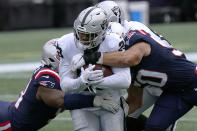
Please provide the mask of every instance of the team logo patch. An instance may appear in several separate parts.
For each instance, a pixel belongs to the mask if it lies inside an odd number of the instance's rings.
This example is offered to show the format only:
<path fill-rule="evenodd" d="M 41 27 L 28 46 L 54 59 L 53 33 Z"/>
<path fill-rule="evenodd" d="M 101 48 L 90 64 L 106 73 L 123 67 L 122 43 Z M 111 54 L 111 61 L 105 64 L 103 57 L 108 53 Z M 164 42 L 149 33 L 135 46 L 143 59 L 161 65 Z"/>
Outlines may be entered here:
<path fill-rule="evenodd" d="M 40 85 L 45 87 L 54 88 L 55 85 L 56 84 L 50 81 L 40 81 L 39 83 Z"/>
<path fill-rule="evenodd" d="M 197 67 L 196 65 L 195 73 L 197 74 Z"/>
<path fill-rule="evenodd" d="M 41 76 L 48 79 L 49 78 L 48 74 L 47 76 Z"/>

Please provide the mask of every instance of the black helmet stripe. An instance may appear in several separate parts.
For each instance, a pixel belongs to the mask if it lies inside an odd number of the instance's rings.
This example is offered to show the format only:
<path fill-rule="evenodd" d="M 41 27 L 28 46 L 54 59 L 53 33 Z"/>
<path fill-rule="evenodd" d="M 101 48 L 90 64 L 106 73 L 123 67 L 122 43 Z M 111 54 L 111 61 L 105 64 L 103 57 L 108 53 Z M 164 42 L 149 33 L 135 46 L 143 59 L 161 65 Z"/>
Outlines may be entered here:
<path fill-rule="evenodd" d="M 82 21 L 81 26 L 83 27 L 86 19 L 87 17 L 90 13 L 92 11 L 97 8 L 94 7 L 90 9 L 85 15 Z"/>

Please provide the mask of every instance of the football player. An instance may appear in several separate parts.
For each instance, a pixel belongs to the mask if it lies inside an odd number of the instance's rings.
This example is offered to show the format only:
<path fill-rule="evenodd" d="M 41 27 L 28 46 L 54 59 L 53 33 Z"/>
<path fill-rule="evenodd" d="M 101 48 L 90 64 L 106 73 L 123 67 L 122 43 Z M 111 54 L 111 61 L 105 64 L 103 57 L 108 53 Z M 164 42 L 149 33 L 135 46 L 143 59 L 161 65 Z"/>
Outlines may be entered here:
<path fill-rule="evenodd" d="M 42 57 L 42 61 L 41 61 L 43 65 L 36 69 L 33 74 L 29 81 L 26 88 L 22 91 L 18 99 L 14 102 L 0 101 L 0 131 L 36 131 L 44 126 L 50 122 L 50 120 L 54 119 L 57 114 L 65 110 L 65 109 L 70 110 L 82 108 L 87 107 L 92 107 L 94 106 L 103 108 L 114 113 L 119 110 L 119 104 L 115 102 L 110 95 L 100 96 L 91 96 L 79 94 L 68 94 L 62 91 L 60 87 L 60 79 L 58 74 L 59 58 L 56 47 L 56 39 L 52 39 L 46 43 L 43 47 Z"/>
<path fill-rule="evenodd" d="M 144 94 L 139 94 L 139 92 L 134 91 L 137 89 L 130 89 L 130 92 L 133 93 L 129 95 L 129 98 L 127 98 L 127 101 L 131 101 L 131 106 L 133 109 L 132 111 L 133 113 L 129 115 L 126 119 L 127 121 L 127 129 L 130 130 L 143 130 L 145 126 L 146 118 L 145 116 L 139 115 L 141 114 L 152 105 L 153 105 L 160 95 L 161 95 L 162 91 L 161 89 L 152 87 L 150 86 L 145 86 L 145 87 L 142 92 Z M 113 32 L 117 34 L 122 35 L 126 32 L 131 29 L 134 30 L 144 30 L 156 38 L 158 34 L 157 34 L 143 24 L 139 22 L 134 21 L 130 21 L 124 20 L 124 15 L 121 8 L 119 6 L 116 2 L 112 1 L 105 1 L 101 2 L 96 5 L 95 6 L 100 8 L 106 11 L 108 17 L 108 21 L 112 23 L 109 24 L 108 31 L 109 32 Z M 124 28 L 124 30 L 123 31 L 117 28 L 118 27 L 116 22 L 120 23 Z M 172 47 L 167 41 L 159 41 L 163 44 L 167 46 Z M 173 130 L 175 129 L 175 125 L 176 123 L 172 124 L 168 129 L 169 130 Z M 77 59 L 72 62 L 74 66 L 76 66 L 75 61 L 79 63 L 81 62 L 77 60 Z M 143 95 L 142 98 L 140 98 L 138 97 L 142 95 Z M 79 68 L 77 67 L 71 67 L 74 68 Z M 132 124 L 128 124 L 129 123 L 134 123 Z M 140 99 L 135 99 L 138 98 Z M 133 101 L 136 100 L 138 101 Z"/>
<path fill-rule="evenodd" d="M 116 51 L 118 52 L 111 52 L 107 53 L 95 52 L 87 54 L 84 54 L 83 58 L 86 64 L 91 63 L 97 63 L 112 66 L 130 67 L 132 75 L 132 84 L 134 87 L 138 87 L 142 88 L 148 85 L 156 88 L 162 89 L 162 93 L 157 100 L 151 113 L 147 121 L 145 129 L 147 131 L 163 131 L 171 124 L 181 117 L 190 110 L 193 106 L 197 105 L 197 97 L 196 93 L 197 81 L 197 68 L 196 64 L 188 60 L 182 52 L 174 48 L 169 44 L 164 44 L 169 42 L 163 37 L 153 32 L 151 33 L 145 30 L 131 29 L 126 33 L 124 40 L 126 44 L 126 51 L 124 52 Z"/>
<path fill-rule="evenodd" d="M 107 77 L 103 77 L 98 71 L 97 74 L 91 74 L 95 77 L 91 77 L 84 82 L 79 79 L 78 75 L 78 71 L 71 68 L 71 61 L 74 56 L 89 52 L 97 51 L 106 52 L 112 51 L 123 50 L 123 39 L 118 35 L 114 33 L 106 34 L 106 30 L 108 26 L 107 16 L 105 12 L 101 9 L 96 7 L 90 7 L 83 10 L 78 16 L 74 23 L 74 33 L 72 33 L 65 35 L 58 40 L 58 44 L 60 45 L 62 54 L 62 58 L 60 62 L 60 69 L 61 87 L 64 91 L 69 92 L 78 92 L 86 94 L 95 94 L 99 95 L 108 93 L 112 95 L 115 99 L 119 100 L 121 93 L 121 89 L 126 89 L 129 87 L 131 80 L 129 68 L 118 68 L 112 67 L 113 75 Z M 87 108 L 89 109 L 72 110 L 71 114 L 73 121 L 74 130 L 77 131 L 123 131 L 123 110 L 121 109 L 115 114 L 111 113 L 99 108 Z"/>

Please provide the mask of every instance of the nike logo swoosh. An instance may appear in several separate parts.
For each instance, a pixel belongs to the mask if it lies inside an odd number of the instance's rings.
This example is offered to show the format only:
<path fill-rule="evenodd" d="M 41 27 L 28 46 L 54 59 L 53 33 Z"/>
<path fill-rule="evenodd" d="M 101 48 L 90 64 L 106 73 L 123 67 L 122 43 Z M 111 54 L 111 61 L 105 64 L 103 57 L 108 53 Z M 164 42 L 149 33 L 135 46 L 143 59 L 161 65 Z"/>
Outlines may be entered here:
<path fill-rule="evenodd" d="M 48 78 L 49 78 L 49 76 L 43 76 L 41 77 Z"/>

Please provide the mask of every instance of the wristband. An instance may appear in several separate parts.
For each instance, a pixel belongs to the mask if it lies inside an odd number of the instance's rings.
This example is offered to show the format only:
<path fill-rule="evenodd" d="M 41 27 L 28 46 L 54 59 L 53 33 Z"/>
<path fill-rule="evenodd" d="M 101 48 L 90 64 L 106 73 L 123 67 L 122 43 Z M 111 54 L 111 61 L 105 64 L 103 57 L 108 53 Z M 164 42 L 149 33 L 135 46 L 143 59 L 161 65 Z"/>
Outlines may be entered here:
<path fill-rule="evenodd" d="M 96 96 L 90 95 L 74 94 L 65 94 L 64 99 L 64 109 L 69 110 L 79 109 L 89 107 L 93 107 L 93 105 L 94 97 Z"/>

